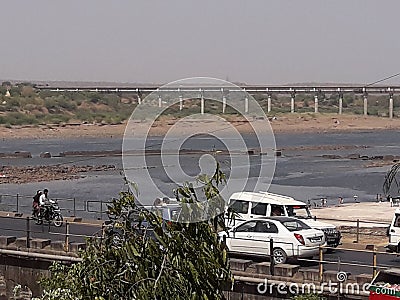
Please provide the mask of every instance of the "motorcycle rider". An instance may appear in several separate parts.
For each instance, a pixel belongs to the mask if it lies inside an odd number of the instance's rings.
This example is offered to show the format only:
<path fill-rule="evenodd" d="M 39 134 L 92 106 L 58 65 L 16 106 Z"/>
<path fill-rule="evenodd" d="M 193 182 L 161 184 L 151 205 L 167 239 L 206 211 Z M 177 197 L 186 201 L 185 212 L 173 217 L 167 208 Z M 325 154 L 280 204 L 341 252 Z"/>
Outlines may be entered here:
<path fill-rule="evenodd" d="M 42 194 L 39 199 L 40 210 L 40 214 L 42 218 L 44 216 L 47 220 L 48 218 L 48 214 L 49 206 L 55 201 L 50 200 L 48 197 L 48 189 L 44 189 Z"/>
<path fill-rule="evenodd" d="M 32 204 L 33 210 L 33 215 L 36 216 L 39 214 L 40 208 L 39 200 L 41 195 L 42 195 L 42 191 L 40 190 L 39 189 L 33 198 L 33 202 Z"/>

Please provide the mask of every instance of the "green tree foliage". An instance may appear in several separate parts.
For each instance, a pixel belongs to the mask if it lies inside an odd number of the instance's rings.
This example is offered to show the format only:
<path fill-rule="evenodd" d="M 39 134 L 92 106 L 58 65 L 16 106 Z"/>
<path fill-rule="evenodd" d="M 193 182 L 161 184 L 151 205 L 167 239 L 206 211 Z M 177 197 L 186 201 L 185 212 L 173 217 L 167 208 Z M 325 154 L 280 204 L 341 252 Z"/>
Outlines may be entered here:
<path fill-rule="evenodd" d="M 224 219 L 222 213 L 208 221 L 194 223 L 168 222 L 162 220 L 156 213 L 141 210 L 137 207 L 134 194 L 130 192 L 120 192 L 120 198 L 113 201 L 108 210 L 111 220 L 117 220 L 124 232 L 122 242 L 116 246 L 111 236 L 90 239 L 86 250 L 81 254 L 82 262 L 69 266 L 54 264 L 51 268 L 51 278 L 42 279 L 41 283 L 44 290 L 42 299 L 197 299 L 223 299 L 223 289 L 231 280 L 231 276 L 226 249 L 218 238 L 217 229 L 224 228 Z M 226 179 L 218 167 L 215 173 L 210 179 L 207 175 L 199 177 L 199 182 L 204 183 L 201 195 L 197 195 L 192 185 L 186 184 L 176 190 L 176 198 L 183 203 L 201 203 L 197 200 L 202 195 L 213 203 L 220 205 L 222 200 L 219 194 L 218 187 Z M 146 234 L 139 230 L 140 226 L 132 226 L 131 219 L 126 216 L 128 211 L 138 213 L 140 220 L 146 220 L 154 232 L 154 236 Z M 189 214 L 196 213 L 194 209 Z"/>

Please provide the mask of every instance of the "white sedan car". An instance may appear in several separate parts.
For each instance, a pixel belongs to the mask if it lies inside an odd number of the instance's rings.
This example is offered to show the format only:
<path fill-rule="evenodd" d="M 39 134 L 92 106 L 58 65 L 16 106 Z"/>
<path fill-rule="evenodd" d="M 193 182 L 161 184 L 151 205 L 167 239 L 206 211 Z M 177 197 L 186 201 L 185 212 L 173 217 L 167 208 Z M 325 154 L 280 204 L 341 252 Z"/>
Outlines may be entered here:
<path fill-rule="evenodd" d="M 270 256 L 270 240 L 273 240 L 273 254 L 275 263 L 285 263 L 288 257 L 292 258 L 305 257 L 311 257 L 319 254 L 319 246 L 325 246 L 325 235 L 321 230 L 313 229 L 299 219 L 288 217 L 269 217 L 267 218 L 258 218 L 243 223 L 230 229 L 227 235 L 225 231 L 220 233 L 220 237 L 226 236 L 226 244 L 229 252 L 240 254 L 260 256 Z"/>

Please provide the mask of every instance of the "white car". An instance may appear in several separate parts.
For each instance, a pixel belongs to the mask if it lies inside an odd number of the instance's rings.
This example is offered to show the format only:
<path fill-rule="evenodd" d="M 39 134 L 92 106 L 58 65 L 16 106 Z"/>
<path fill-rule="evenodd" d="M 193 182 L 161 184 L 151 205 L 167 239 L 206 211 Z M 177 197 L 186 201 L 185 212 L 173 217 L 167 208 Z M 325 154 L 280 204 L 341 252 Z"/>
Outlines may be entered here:
<path fill-rule="evenodd" d="M 301 220 L 312 228 L 322 230 L 325 234 L 327 245 L 331 247 L 336 247 L 340 244 L 341 234 L 333 224 L 331 224 L 317 220 L 312 216 L 306 203 L 296 200 L 291 197 L 265 192 L 240 192 L 232 194 L 227 211 L 230 209 L 236 213 L 236 217 L 227 221 L 226 227 L 229 227 L 240 224 L 244 221 L 259 217 L 268 217 L 278 215 L 293 217 Z"/>
<path fill-rule="evenodd" d="M 230 253 L 259 256 L 270 256 L 270 240 L 273 239 L 273 252 L 274 262 L 277 264 L 286 262 L 288 258 L 309 257 L 313 257 L 319 253 L 319 246 L 326 246 L 325 236 L 323 231 L 317 229 L 313 229 L 302 221 L 293 217 L 279 216 L 280 217 L 257 218 L 243 223 L 230 229 L 227 234 L 226 232 L 221 232 L 220 237 L 226 236 L 226 245 Z"/>

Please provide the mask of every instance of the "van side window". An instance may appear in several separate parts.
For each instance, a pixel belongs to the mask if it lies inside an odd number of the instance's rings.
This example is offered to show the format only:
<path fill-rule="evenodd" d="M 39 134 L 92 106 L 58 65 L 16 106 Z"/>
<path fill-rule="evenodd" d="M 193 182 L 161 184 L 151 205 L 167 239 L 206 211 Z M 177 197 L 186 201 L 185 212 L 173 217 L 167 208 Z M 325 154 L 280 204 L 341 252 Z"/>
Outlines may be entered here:
<path fill-rule="evenodd" d="M 272 204 L 271 207 L 271 216 L 281 216 L 285 215 L 284 211 L 283 206 L 279 205 L 276 205 Z"/>
<path fill-rule="evenodd" d="M 251 214 L 257 215 L 266 216 L 266 213 L 268 204 L 264 203 L 260 203 L 252 202 L 252 205 Z"/>
<path fill-rule="evenodd" d="M 238 200 L 231 200 L 230 205 L 230 207 L 234 212 L 239 213 L 246 214 L 248 213 L 249 203 L 248 201 Z"/>

